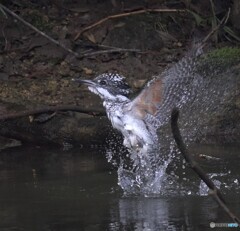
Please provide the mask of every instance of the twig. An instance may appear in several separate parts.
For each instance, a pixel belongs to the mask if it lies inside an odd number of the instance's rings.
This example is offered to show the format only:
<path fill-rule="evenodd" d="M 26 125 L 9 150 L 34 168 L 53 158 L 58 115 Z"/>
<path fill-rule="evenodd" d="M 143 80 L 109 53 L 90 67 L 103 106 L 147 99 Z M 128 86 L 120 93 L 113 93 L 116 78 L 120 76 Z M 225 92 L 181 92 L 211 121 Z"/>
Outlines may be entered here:
<path fill-rule="evenodd" d="M 63 44 L 56 40 L 52 38 L 43 32 L 36 28 L 36 27 L 29 23 L 19 16 L 12 11 L 8 9 L 8 8 L 1 4 L 0 3 L 0 7 L 15 18 L 33 30 L 47 39 L 53 43 L 61 47 L 62 48 L 75 56 L 79 56 L 79 54 L 75 52 L 69 48 L 68 48 Z"/>
<path fill-rule="evenodd" d="M 213 34 L 217 32 L 215 31 L 218 31 L 220 27 L 224 25 L 228 21 L 230 13 L 230 8 L 229 8 L 227 13 L 222 19 L 219 24 L 214 27 L 206 37 L 202 40 L 201 45 L 203 47 L 204 47 L 206 43 Z"/>
<path fill-rule="evenodd" d="M 215 199 L 221 207 L 222 207 L 232 220 L 240 225 L 240 219 L 229 209 L 224 200 L 218 188 L 214 185 L 213 181 L 209 178 L 198 164 L 193 160 L 191 156 L 188 152 L 181 136 L 181 134 L 178 127 L 178 121 L 179 113 L 178 109 L 173 109 L 171 116 L 171 125 L 173 136 L 180 151 L 186 161 L 190 166 L 196 173 L 205 183 L 209 188 L 210 189 L 210 193 Z"/>
<path fill-rule="evenodd" d="M 7 37 L 5 33 L 5 26 L 6 25 L 2 26 L 2 34 L 4 38 L 5 42 L 4 49 L 2 50 L 7 51 L 9 49 L 9 45 Z"/>
<path fill-rule="evenodd" d="M 71 106 L 68 105 L 64 106 L 50 106 L 38 109 L 28 110 L 23 111 L 4 115 L 0 115 L 0 120 L 5 120 L 14 119 L 31 115 L 41 114 L 43 113 L 61 111 L 73 111 L 86 114 L 97 116 L 105 116 L 106 114 L 103 110 L 93 109 L 86 109 L 79 106 Z"/>
<path fill-rule="evenodd" d="M 114 48 L 116 49 L 104 50 L 98 51 L 86 53 L 79 56 L 79 58 L 83 58 L 97 55 L 109 53 L 114 53 L 125 52 L 140 53 L 146 53 L 137 49 L 130 49 L 118 48 Z"/>
<path fill-rule="evenodd" d="M 3 14 L 6 19 L 8 19 L 7 15 L 3 9 L 1 8 L 0 7 L 0 12 Z"/>
<path fill-rule="evenodd" d="M 185 12 L 185 10 L 171 9 L 144 9 L 140 10 L 137 10 L 129 12 L 112 15 L 106 17 L 86 27 L 79 32 L 78 33 L 75 37 L 74 40 L 77 40 L 80 36 L 83 33 L 105 22 L 111 19 L 119 18 L 128 16 L 140 14 L 147 13 L 161 13 L 165 12 L 169 13 L 176 12 Z"/>
<path fill-rule="evenodd" d="M 120 49 L 125 50 L 129 51 L 128 50 L 127 48 L 121 48 L 113 46 L 106 45 L 100 44 L 91 43 L 91 44 L 84 45 L 85 48 L 92 48 L 88 51 L 91 51 L 93 49 Z M 141 52 L 140 50 L 135 50 L 137 51 Z M 130 49 L 133 50 L 135 51 L 134 49 Z M 77 42 L 76 44 L 78 44 Z"/>
<path fill-rule="evenodd" d="M 63 44 L 49 36 L 45 33 L 41 31 L 31 24 L 29 23 L 9 9 L 0 3 L 0 9 L 2 9 L 27 26 L 36 32 L 50 41 L 73 55 L 78 58 L 83 58 L 96 55 L 107 53 L 124 52 L 139 52 L 140 54 L 140 51 L 135 49 L 123 49 L 119 48 L 108 50 L 99 51 L 95 52 L 80 54 L 82 53 L 75 52 L 71 49 L 67 47 Z"/>

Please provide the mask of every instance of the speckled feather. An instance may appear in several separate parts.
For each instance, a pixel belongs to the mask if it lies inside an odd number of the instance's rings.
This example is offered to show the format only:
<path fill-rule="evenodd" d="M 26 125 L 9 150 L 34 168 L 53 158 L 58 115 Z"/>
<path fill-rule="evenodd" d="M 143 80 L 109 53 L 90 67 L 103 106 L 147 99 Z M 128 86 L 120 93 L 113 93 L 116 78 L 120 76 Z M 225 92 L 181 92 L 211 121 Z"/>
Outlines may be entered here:
<path fill-rule="evenodd" d="M 150 147 L 158 142 L 157 128 L 167 122 L 170 116 L 170 113 L 173 107 L 181 107 L 194 97 L 194 87 L 195 79 L 200 78 L 196 73 L 196 58 L 201 54 L 200 50 L 196 47 L 177 63 L 165 71 L 160 75 L 155 77 L 150 81 L 136 98 L 131 101 L 128 97 L 131 91 L 131 90 L 125 81 L 125 77 L 121 75 L 113 73 L 105 73 L 97 77 L 91 82 L 86 82 L 89 86 L 89 90 L 98 95 L 103 99 L 103 104 L 106 109 L 108 117 L 112 123 L 113 127 L 120 131 L 124 137 L 124 144 L 127 148 L 136 150 L 142 154 L 148 153 Z"/>

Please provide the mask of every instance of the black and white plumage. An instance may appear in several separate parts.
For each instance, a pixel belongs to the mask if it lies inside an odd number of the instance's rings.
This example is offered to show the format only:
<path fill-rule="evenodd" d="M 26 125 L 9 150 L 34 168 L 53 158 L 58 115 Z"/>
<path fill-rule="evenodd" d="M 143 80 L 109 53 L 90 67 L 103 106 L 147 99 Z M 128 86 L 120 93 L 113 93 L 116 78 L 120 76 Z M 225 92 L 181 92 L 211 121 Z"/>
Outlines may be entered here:
<path fill-rule="evenodd" d="M 158 76 L 149 81 L 137 97 L 131 100 L 129 97 L 131 90 L 125 81 L 125 77 L 119 74 L 105 73 L 92 80 L 77 80 L 77 81 L 87 85 L 90 91 L 100 96 L 103 101 L 103 105 L 106 109 L 107 115 L 111 122 L 113 127 L 120 131 L 124 138 L 123 144 L 129 149 L 144 154 L 148 152 L 149 148 L 158 142 L 157 129 L 168 121 L 171 110 L 175 107 L 181 108 L 181 106 L 187 103 L 190 99 L 194 97 L 194 89 L 195 83 L 198 78 L 196 71 L 197 64 L 196 60 L 200 53 L 200 49 L 195 48 L 178 62 Z"/>
<path fill-rule="evenodd" d="M 124 138 L 123 144 L 128 148 L 137 150 L 142 149 L 147 150 L 148 146 L 154 144 L 155 138 L 157 137 L 150 124 L 145 123 L 135 112 L 132 108 L 131 100 L 128 97 L 131 91 L 130 87 L 129 87 L 125 81 L 125 77 L 118 74 L 105 73 L 92 80 L 77 80 L 87 85 L 90 91 L 100 96 L 103 100 L 103 105 L 106 109 L 107 115 L 111 122 L 114 128 L 118 130 L 123 134 Z"/>

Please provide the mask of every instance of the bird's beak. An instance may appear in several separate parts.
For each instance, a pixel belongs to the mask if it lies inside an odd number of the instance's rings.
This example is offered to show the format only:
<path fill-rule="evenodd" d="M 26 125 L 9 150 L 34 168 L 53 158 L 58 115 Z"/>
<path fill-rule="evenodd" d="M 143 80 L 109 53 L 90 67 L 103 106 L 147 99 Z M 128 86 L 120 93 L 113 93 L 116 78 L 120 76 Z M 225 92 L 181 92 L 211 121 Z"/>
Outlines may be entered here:
<path fill-rule="evenodd" d="M 96 84 L 96 83 L 90 80 L 78 79 L 72 79 L 72 81 L 82 84 L 84 84 L 88 86 L 95 86 Z"/>

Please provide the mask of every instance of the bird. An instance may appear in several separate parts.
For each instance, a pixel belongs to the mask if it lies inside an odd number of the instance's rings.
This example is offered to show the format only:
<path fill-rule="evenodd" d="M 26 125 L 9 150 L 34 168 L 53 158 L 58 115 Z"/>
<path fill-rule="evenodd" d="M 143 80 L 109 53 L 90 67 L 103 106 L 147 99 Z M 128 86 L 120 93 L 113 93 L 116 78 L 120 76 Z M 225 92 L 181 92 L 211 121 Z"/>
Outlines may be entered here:
<path fill-rule="evenodd" d="M 158 129 L 169 121 L 171 110 L 176 107 L 180 108 L 194 97 L 194 92 L 197 88 L 198 77 L 197 70 L 197 58 L 202 54 L 202 50 L 200 46 L 196 46 L 188 52 L 177 62 L 158 75 L 153 77 L 143 88 L 138 95 L 133 98 L 130 97 L 132 90 L 126 81 L 126 77 L 117 73 L 102 73 L 92 80 L 88 80 L 79 78 L 73 81 L 86 85 L 91 92 L 99 96 L 103 101 L 103 106 L 105 107 L 107 116 L 111 122 L 113 127 L 122 133 L 123 137 L 123 145 L 130 151 L 134 151 L 142 155 L 146 155 L 152 147 L 158 143 L 159 138 L 157 132 Z"/>

